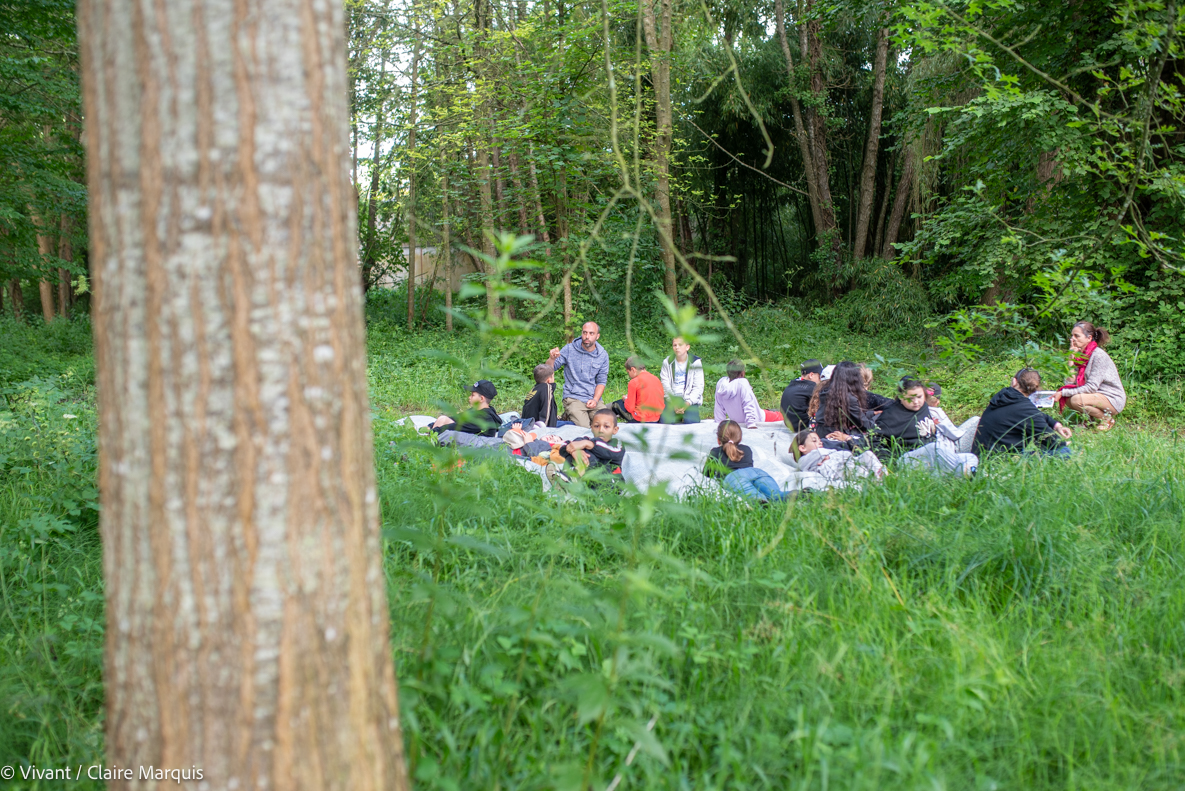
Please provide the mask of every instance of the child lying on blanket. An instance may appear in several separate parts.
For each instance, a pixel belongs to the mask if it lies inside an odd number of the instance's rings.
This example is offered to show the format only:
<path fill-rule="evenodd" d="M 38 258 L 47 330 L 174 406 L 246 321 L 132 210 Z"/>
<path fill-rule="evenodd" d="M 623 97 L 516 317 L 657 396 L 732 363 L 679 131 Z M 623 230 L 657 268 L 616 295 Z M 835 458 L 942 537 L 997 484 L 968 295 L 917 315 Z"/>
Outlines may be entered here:
<path fill-rule="evenodd" d="M 499 415 L 490 404 L 497 394 L 495 386 L 488 380 L 480 380 L 469 387 L 469 402 L 470 410 L 464 414 L 473 414 L 472 418 L 458 425 L 454 416 L 444 415 L 438 417 L 431 426 L 432 431 L 439 434 L 449 431 L 478 435 L 484 437 L 493 437 L 501 422 Z"/>
<path fill-rule="evenodd" d="M 614 439 L 619 429 L 616 416 L 612 409 L 605 408 L 595 412 L 590 419 L 591 437 L 584 437 L 568 442 L 552 452 L 551 457 L 562 462 L 563 468 L 556 464 L 548 465 L 548 477 L 566 482 L 571 480 L 569 470 L 581 478 L 595 470 L 602 470 L 611 476 L 611 480 L 618 481 L 622 479 L 621 466 L 624 460 L 625 450 L 621 443 Z"/>
<path fill-rule="evenodd" d="M 503 436 L 502 440 L 509 448 L 512 455 L 531 457 L 548 457 L 553 448 L 563 444 L 563 440 L 555 435 L 545 434 L 541 432 L 548 427 L 542 422 L 536 421 L 525 424 L 516 421 Z M 546 464 L 549 459 L 541 463 Z"/>
<path fill-rule="evenodd" d="M 878 480 L 882 480 L 887 473 L 886 468 L 872 451 L 866 451 L 857 456 L 850 451 L 825 449 L 819 435 L 810 429 L 804 429 L 795 434 L 791 442 L 791 452 L 801 471 L 817 473 L 827 479 L 829 484 L 844 485 L 854 478 L 863 478 L 873 474 Z"/>
<path fill-rule="evenodd" d="M 787 496 L 769 474 L 753 466 L 753 454 L 751 448 L 741 443 L 742 431 L 740 424 L 732 420 L 723 420 L 718 424 L 717 433 L 718 446 L 710 450 L 703 471 L 705 477 L 720 480 L 724 487 L 744 497 L 751 497 L 762 502 L 775 502 L 784 500 Z"/>

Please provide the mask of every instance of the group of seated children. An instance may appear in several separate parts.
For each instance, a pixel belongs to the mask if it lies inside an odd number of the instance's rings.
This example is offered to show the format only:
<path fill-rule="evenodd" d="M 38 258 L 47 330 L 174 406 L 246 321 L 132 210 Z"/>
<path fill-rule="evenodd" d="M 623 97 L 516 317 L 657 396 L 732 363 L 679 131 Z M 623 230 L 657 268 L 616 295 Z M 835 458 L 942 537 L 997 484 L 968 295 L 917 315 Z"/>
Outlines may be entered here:
<path fill-rule="evenodd" d="M 803 375 L 785 389 L 782 402 L 787 425 L 797 431 L 812 430 L 823 451 L 872 452 L 881 461 L 920 466 L 937 471 L 973 476 L 981 456 L 994 452 L 1035 452 L 1056 455 L 1070 454 L 1064 440 L 1071 436 L 1070 430 L 1038 409 L 1029 397 L 1040 388 L 1040 374 L 1030 367 L 1017 372 L 1010 385 L 994 395 L 983 414 L 956 426 L 941 407 L 941 386 L 909 377 L 901 379 L 894 399 L 870 392 L 871 370 L 846 360 L 827 372 L 816 360 L 809 360 L 802 365 Z"/>
<path fill-rule="evenodd" d="M 867 367 L 846 361 L 824 368 L 816 359 L 803 362 L 801 376 L 789 384 L 782 396 L 782 413 L 761 410 L 741 363 L 734 360 L 716 387 L 717 446 L 710 451 L 703 473 L 727 488 L 762 501 L 783 499 L 784 493 L 770 475 L 754 466 L 752 450 L 742 443 L 742 427 L 781 418 L 794 433 L 790 449 L 800 471 L 819 474 L 835 486 L 866 477 L 884 478 L 887 462 L 972 477 L 982 455 L 993 452 L 1032 452 L 1067 456 L 1070 429 L 1046 415 L 1029 398 L 1041 385 L 1039 372 L 1027 367 L 1017 372 L 1010 385 L 993 395 L 983 414 L 956 426 L 941 407 L 941 386 L 905 376 L 898 385 L 896 399 L 869 392 L 873 374 Z M 652 375 L 638 358 L 625 361 L 629 384 L 626 397 L 591 414 L 590 435 L 566 442 L 543 430 L 557 426 L 554 368 L 547 363 L 534 368 L 535 384 L 517 421 L 503 425 L 491 404 L 498 392 L 491 382 L 483 379 L 470 386 L 469 410 L 460 424 L 455 417 L 441 416 L 431 425 L 434 432 L 476 436 L 463 444 L 508 444 L 512 453 L 528 457 L 547 468 L 549 479 L 569 480 L 565 467 L 581 477 L 593 469 L 620 477 L 625 450 L 617 439 L 618 421 L 655 422 L 664 412 L 666 361 L 663 381 Z M 684 348 L 685 366 L 680 386 L 685 386 L 691 367 Z"/>

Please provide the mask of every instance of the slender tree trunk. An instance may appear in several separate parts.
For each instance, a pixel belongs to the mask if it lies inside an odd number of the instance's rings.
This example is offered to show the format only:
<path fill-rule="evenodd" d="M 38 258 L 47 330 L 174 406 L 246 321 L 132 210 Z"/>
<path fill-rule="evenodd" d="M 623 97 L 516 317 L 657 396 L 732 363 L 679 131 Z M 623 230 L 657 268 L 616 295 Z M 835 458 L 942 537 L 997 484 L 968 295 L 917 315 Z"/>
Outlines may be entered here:
<path fill-rule="evenodd" d="M 777 33 L 785 59 L 790 82 L 790 100 L 795 130 L 795 135 L 804 167 L 808 189 L 808 195 L 812 217 L 816 232 L 820 232 L 823 223 L 820 206 L 818 176 L 813 163 L 810 140 L 803 122 L 803 114 L 796 92 L 796 78 L 793 58 L 789 44 L 785 26 L 784 0 L 775 0 L 775 18 Z"/>
<path fill-rule="evenodd" d="M 106 759 L 119 767 L 198 768 L 211 788 L 377 791 L 408 788 L 391 647 L 366 379 L 362 293 L 358 287 L 357 208 L 351 183 L 343 6 L 294 0 L 80 1 L 78 15 L 85 115 L 99 425 L 99 482 L 106 610 Z M 113 782 L 110 788 L 174 788 L 174 782 Z"/>
<path fill-rule="evenodd" d="M 9 300 L 11 304 L 14 318 L 19 321 L 24 321 L 24 304 L 23 291 L 19 279 L 14 278 L 9 280 L 7 285 L 9 296 Z"/>
<path fill-rule="evenodd" d="M 508 160 L 514 189 L 514 201 L 517 207 L 520 235 L 527 235 L 529 231 L 529 225 L 527 215 L 527 206 L 525 200 L 526 196 L 520 174 L 518 156 L 515 150 L 511 149 L 508 156 Z"/>
<path fill-rule="evenodd" d="M 414 330 L 415 314 L 415 298 L 417 259 L 415 200 L 416 196 L 416 168 L 415 157 L 416 135 L 418 70 L 421 48 L 421 33 L 418 17 L 414 26 L 414 39 L 410 78 L 409 124 L 407 153 L 409 164 L 409 175 L 408 208 L 407 212 L 409 248 L 408 260 L 407 317 L 407 327 L 409 331 Z"/>
<path fill-rule="evenodd" d="M 854 244 L 854 258 L 858 260 L 864 257 L 874 199 L 876 170 L 882 116 L 889 32 L 887 28 L 880 28 L 878 35 L 873 70 L 872 100 L 868 132 L 860 181 L 860 193 Z"/>
<path fill-rule="evenodd" d="M 896 168 L 897 152 L 893 151 L 889 161 L 887 171 L 884 178 L 883 193 L 881 197 L 877 220 L 871 241 L 871 255 L 880 255 L 883 244 L 883 234 L 888 207 L 892 196 L 892 179 Z"/>
<path fill-rule="evenodd" d="M 493 229 L 493 213 L 491 187 L 491 170 L 488 140 L 483 140 L 478 150 L 478 179 L 479 183 L 481 248 L 483 252 L 492 259 L 495 252 L 490 234 Z M 494 272 L 490 265 L 484 261 L 480 264 L 486 273 L 487 309 L 489 319 L 494 322 L 499 318 L 500 310 L 493 280 Z"/>
<path fill-rule="evenodd" d="M 55 253 L 53 237 L 49 233 L 46 225 L 42 218 L 33 215 L 34 222 L 38 229 L 37 238 L 38 250 L 42 260 L 38 267 L 44 274 L 54 270 L 44 260 Z M 53 283 L 43 275 L 39 282 L 39 294 L 44 319 L 47 323 L 53 321 L 55 316 Z"/>
<path fill-rule="evenodd" d="M 495 138 L 491 153 L 494 178 L 494 205 L 495 227 L 500 230 L 504 228 L 506 208 L 505 199 L 505 183 L 502 162 L 501 139 Z"/>
<path fill-rule="evenodd" d="M 914 157 L 911 145 L 907 140 L 903 145 L 902 166 L 902 171 L 895 190 L 895 198 L 886 230 L 884 242 L 881 252 L 881 258 L 892 259 L 897 255 L 894 248 L 911 192 L 911 187 L 914 177 Z"/>
<path fill-rule="evenodd" d="M 441 184 L 442 218 L 441 254 L 444 259 L 444 266 L 446 285 L 444 294 L 446 314 L 445 315 L 446 331 L 453 332 L 452 300 L 453 292 L 453 269 L 451 251 L 451 233 L 449 207 L 450 196 L 449 189 L 449 164 L 446 150 L 441 150 Z"/>
<path fill-rule="evenodd" d="M 799 22 L 801 44 L 808 66 L 813 102 L 807 113 L 808 127 L 808 136 L 811 146 L 811 163 L 814 168 L 819 199 L 820 219 L 817 229 L 821 240 L 830 233 L 830 247 L 837 257 L 842 249 L 842 240 L 838 233 L 833 233 L 837 226 L 830 187 L 829 162 L 827 147 L 826 116 L 824 110 L 827 100 L 827 88 L 822 69 L 821 23 L 813 12 L 814 0 L 800 0 L 800 9 L 805 2 L 805 11 L 801 10 Z"/>
<path fill-rule="evenodd" d="M 69 270 L 63 267 L 58 267 L 58 302 L 61 315 L 66 318 L 70 317 L 72 299 L 71 274 Z M 70 238 L 72 231 L 72 221 L 68 214 L 63 213 L 59 226 L 58 253 L 59 259 L 69 262 L 73 260 L 73 250 Z"/>
<path fill-rule="evenodd" d="M 675 302 L 678 298 L 671 210 L 669 164 L 672 139 L 672 111 L 670 95 L 670 60 L 672 49 L 672 0 L 659 0 L 661 19 L 656 19 L 654 0 L 642 0 L 642 23 L 647 46 L 651 53 L 651 70 L 656 112 L 656 131 L 654 143 L 654 163 L 656 182 L 656 201 L 658 205 L 658 227 L 661 254 L 664 265 L 664 289 L 668 298 Z"/>
<path fill-rule="evenodd" d="M 549 260 L 548 266 L 550 267 L 551 245 L 551 240 L 544 212 L 533 149 L 533 144 L 528 143 L 528 169 L 530 186 L 535 210 L 537 227 L 545 247 L 545 254 Z M 543 273 L 543 290 L 548 291 L 550 287 L 551 277 L 550 273 L 546 268 Z"/>
<path fill-rule="evenodd" d="M 566 170 L 566 166 L 560 168 L 557 179 L 559 189 L 557 197 L 557 230 L 562 248 L 562 263 L 564 274 L 562 283 L 563 291 L 563 322 L 566 328 L 572 321 L 573 310 L 571 284 L 571 274 L 568 270 L 570 258 L 568 243 L 569 226 L 568 207 L 568 196 Z"/>
<path fill-rule="evenodd" d="M 381 153 L 384 131 L 384 97 L 380 97 L 375 119 L 374 136 L 374 147 L 370 171 L 370 182 L 367 203 L 366 233 L 362 264 L 362 287 L 364 292 L 372 288 L 377 255 L 377 238 L 376 233 L 378 196 L 381 180 Z M 380 80 L 384 79 L 387 63 L 386 52 L 381 59 Z"/>

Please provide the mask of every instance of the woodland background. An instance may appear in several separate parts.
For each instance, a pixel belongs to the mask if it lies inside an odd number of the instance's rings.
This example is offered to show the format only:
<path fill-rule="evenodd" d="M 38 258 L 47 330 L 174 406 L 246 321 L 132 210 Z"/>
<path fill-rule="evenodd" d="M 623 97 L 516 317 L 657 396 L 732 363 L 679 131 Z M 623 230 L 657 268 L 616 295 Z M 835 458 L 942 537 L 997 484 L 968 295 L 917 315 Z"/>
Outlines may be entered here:
<path fill-rule="evenodd" d="M 781 300 L 807 316 L 817 311 L 856 332 L 934 338 L 947 353 L 972 358 L 983 339 L 1060 344 L 1068 323 L 1084 316 L 1113 329 L 1127 375 L 1150 382 L 1185 371 L 1185 278 L 1182 274 L 1183 144 L 1179 10 L 1175 2 L 818 2 L 735 4 L 660 0 L 581 2 L 347 0 L 354 182 L 358 198 L 362 285 L 396 317 L 420 327 L 452 324 L 440 307 L 467 277 L 479 283 L 493 272 L 469 251 L 495 254 L 488 228 L 535 236 L 540 269 L 511 276 L 550 300 L 517 308 L 533 317 L 543 308 L 568 330 L 585 318 L 621 315 L 629 302 L 636 322 L 659 322 L 658 290 L 709 313 Z M 28 318 L 87 310 L 86 198 L 73 4 L 65 0 L 0 3 L 0 266 L 5 310 Z M 420 248 L 415 293 L 407 300 L 407 250 Z"/>

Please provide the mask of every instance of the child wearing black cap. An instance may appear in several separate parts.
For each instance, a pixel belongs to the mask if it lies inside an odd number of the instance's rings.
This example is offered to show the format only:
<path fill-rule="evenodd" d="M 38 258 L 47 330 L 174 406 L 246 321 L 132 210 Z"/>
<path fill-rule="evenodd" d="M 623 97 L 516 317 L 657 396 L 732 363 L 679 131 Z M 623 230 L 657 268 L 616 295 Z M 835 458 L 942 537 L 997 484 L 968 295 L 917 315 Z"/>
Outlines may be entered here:
<path fill-rule="evenodd" d="M 787 386 L 782 394 L 780 406 L 787 427 L 796 432 L 810 424 L 809 406 L 812 395 L 820 382 L 824 366 L 816 359 L 808 359 L 800 365 L 801 376 Z"/>
<path fill-rule="evenodd" d="M 430 429 L 435 432 L 454 431 L 486 437 L 494 437 L 502 421 L 496 410 L 492 408 L 491 403 L 498 393 L 495 387 L 489 380 L 480 380 L 469 387 L 469 409 L 461 416 L 469 418 L 459 425 L 454 417 L 443 415 L 437 418 Z"/>

